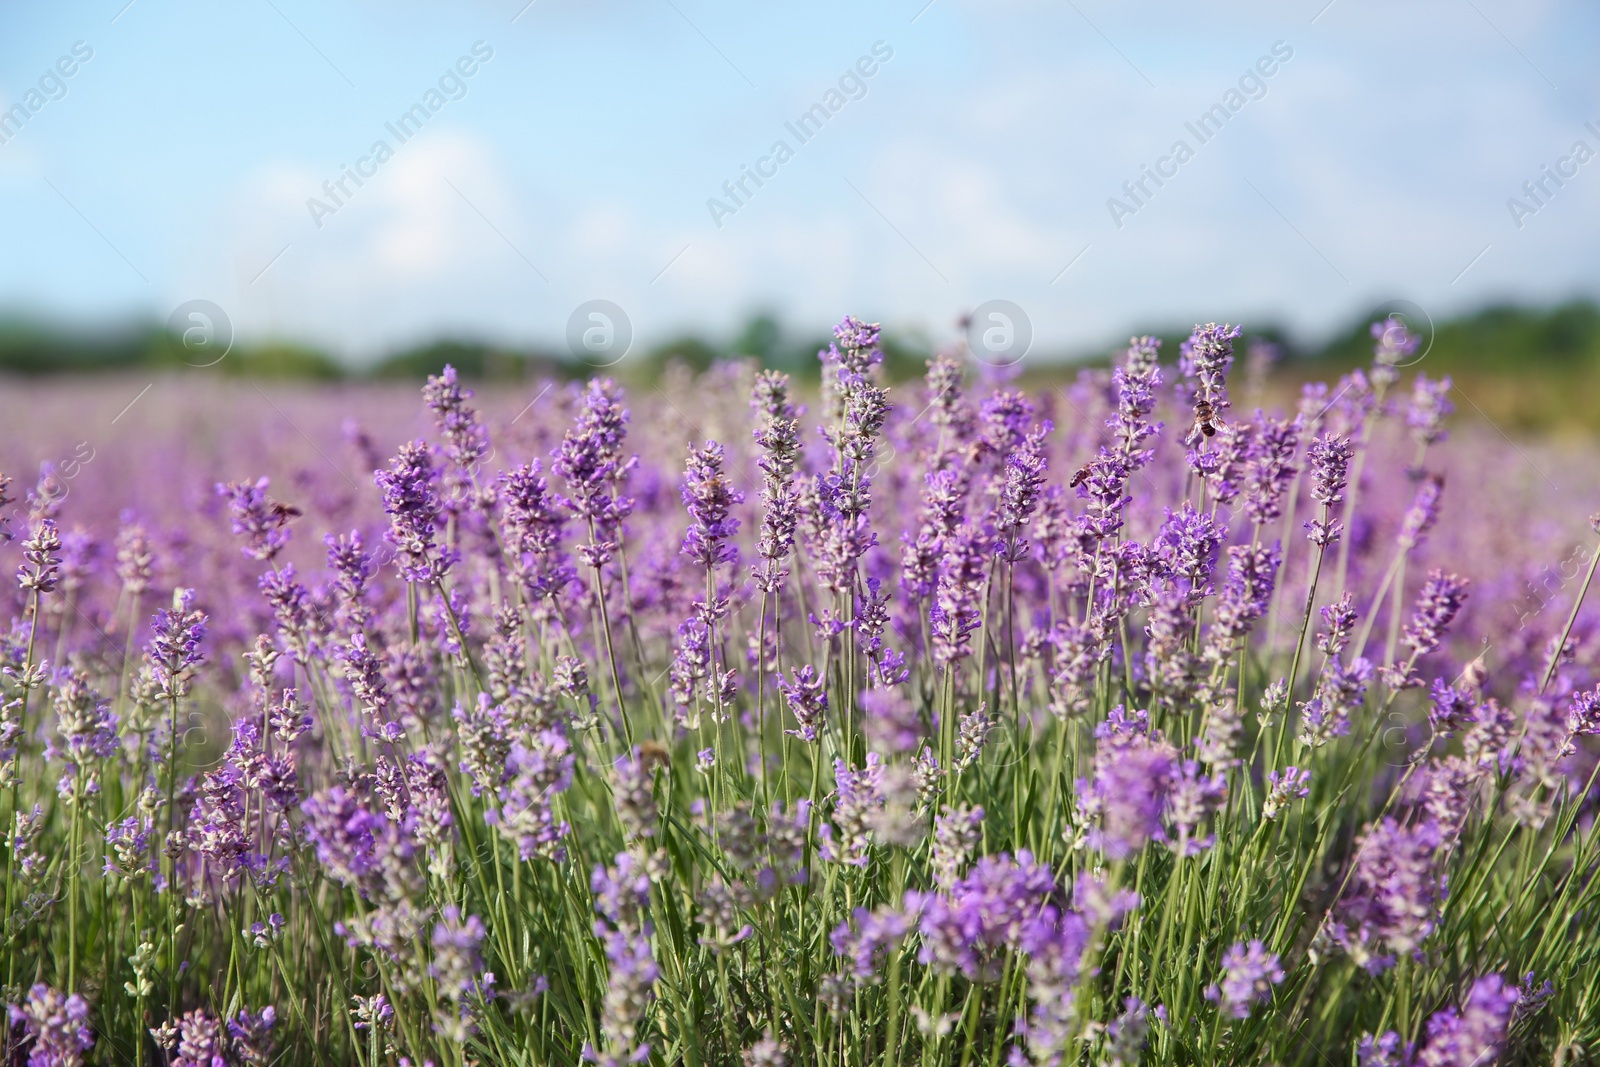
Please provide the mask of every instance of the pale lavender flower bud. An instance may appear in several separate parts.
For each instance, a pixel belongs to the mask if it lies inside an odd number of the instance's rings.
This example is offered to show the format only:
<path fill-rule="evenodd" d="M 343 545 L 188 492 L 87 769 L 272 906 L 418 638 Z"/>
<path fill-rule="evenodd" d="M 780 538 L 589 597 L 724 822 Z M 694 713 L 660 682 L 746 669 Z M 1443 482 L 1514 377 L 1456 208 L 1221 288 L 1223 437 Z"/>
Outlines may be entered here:
<path fill-rule="evenodd" d="M 958 732 L 955 756 L 953 760 L 952 772 L 960 773 L 973 765 L 981 754 L 995 722 L 986 705 L 981 703 L 971 712 L 958 717 Z"/>
<path fill-rule="evenodd" d="M 44 594 L 55 590 L 59 578 L 62 544 L 56 522 L 52 519 L 42 519 L 35 524 L 32 536 L 21 543 L 26 566 L 19 567 L 17 574 L 20 587 L 24 593 Z"/>
<path fill-rule="evenodd" d="M 1137 997 L 1129 996 L 1124 1000 L 1124 1010 L 1106 1026 L 1106 1039 L 1103 1052 L 1107 1067 L 1138 1067 L 1148 1036 L 1150 1011 L 1144 1002 Z M 1165 1016 L 1159 1006 L 1154 1013 L 1159 1017 Z"/>
<path fill-rule="evenodd" d="M 226 1051 L 227 1047 L 226 1031 L 222 1023 L 203 1008 L 196 1008 L 183 1016 L 179 1021 L 175 1056 L 170 1061 L 171 1067 L 227 1067 Z"/>
<path fill-rule="evenodd" d="M 655 752 L 645 753 L 642 746 L 635 745 L 630 753 L 618 759 L 613 765 L 611 774 L 613 807 L 624 836 L 630 842 L 652 840 L 658 832 L 660 820 L 660 810 L 654 795 L 654 773 L 658 758 Z"/>
<path fill-rule="evenodd" d="M 788 1061 L 787 1046 L 775 1039 L 770 1029 L 764 1032 L 764 1036 L 741 1054 L 743 1067 L 787 1067 Z"/>
<path fill-rule="evenodd" d="M 961 876 L 982 835 L 983 808 L 964 805 L 957 808 L 946 806 L 936 818 L 930 863 L 934 885 L 942 890 L 950 891 Z"/>

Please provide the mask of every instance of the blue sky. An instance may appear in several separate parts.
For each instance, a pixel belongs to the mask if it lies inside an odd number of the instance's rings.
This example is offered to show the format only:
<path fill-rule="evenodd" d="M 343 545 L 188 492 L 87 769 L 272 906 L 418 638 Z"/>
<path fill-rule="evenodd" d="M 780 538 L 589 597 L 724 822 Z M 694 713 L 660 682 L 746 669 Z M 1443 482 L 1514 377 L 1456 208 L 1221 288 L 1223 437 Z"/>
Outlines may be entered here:
<path fill-rule="evenodd" d="M 1439 316 L 1505 297 L 1541 303 L 1600 291 L 1600 158 L 1577 163 L 1575 141 L 1600 153 L 1599 13 L 1593 5 L 1517 0 L 1320 0 L 1202 5 L 1091 0 L 895 0 L 891 3 L 726 4 L 707 0 L 519 0 L 456 3 L 150 0 L 31 4 L 0 1 L 0 108 L 29 112 L 0 129 L 0 307 L 84 325 L 161 318 L 186 299 L 215 300 L 243 335 L 310 341 L 356 360 L 447 334 L 559 346 L 574 306 L 599 297 L 623 306 L 643 343 L 691 330 L 722 336 L 758 308 L 812 332 L 848 311 L 943 340 L 959 314 L 986 299 L 1011 299 L 1032 318 L 1038 352 L 1098 347 L 1135 327 L 1213 319 L 1282 324 L 1313 339 L 1381 301 L 1404 298 Z M 783 139 L 794 153 L 729 213 L 707 205 Z M 387 128 L 465 58 L 422 128 L 403 143 Z M 830 101 L 843 103 L 805 144 L 784 125 Z M 358 164 L 370 173 L 335 209 L 323 186 Z M 874 46 L 893 54 L 834 98 L 827 96 Z M 1185 126 L 1219 103 L 1230 117 L 1204 144 Z M 1228 95 L 1275 45 L 1293 53 L 1235 97 Z M 1533 201 L 1522 188 L 1547 166 L 1570 172 Z M 1122 187 L 1158 164 L 1172 176 L 1131 198 Z M 1181 138 L 1193 158 L 1162 162 Z M 393 156 L 377 165 L 370 150 L 382 139 Z"/>

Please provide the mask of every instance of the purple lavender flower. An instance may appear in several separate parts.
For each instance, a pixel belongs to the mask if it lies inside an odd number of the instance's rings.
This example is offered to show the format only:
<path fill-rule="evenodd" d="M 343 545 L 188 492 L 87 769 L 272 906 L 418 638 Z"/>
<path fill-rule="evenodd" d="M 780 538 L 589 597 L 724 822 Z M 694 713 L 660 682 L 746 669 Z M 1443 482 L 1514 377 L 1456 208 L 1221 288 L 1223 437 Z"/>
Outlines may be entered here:
<path fill-rule="evenodd" d="M 1319 611 L 1327 629 L 1315 638 L 1315 646 L 1328 657 L 1339 657 L 1348 645 L 1357 619 L 1353 593 L 1345 591 L 1337 602 L 1323 606 Z"/>
<path fill-rule="evenodd" d="M 1151 572 L 1152 577 L 1182 591 L 1187 599 L 1196 601 L 1211 593 L 1210 582 L 1223 532 L 1214 519 L 1186 501 L 1178 511 L 1166 510 L 1166 520 L 1152 542 Z"/>
<path fill-rule="evenodd" d="M 60 749 L 56 748 L 54 738 L 46 752 L 47 759 L 59 757 L 65 760 L 65 769 L 58 785 L 58 792 L 71 803 L 76 803 L 99 791 L 100 765 L 118 750 L 117 720 L 109 702 L 90 686 L 84 673 L 67 666 L 58 673 L 55 705 Z"/>
<path fill-rule="evenodd" d="M 145 526 L 136 522 L 129 522 L 119 529 L 116 545 L 116 570 L 124 589 L 131 596 L 138 596 L 148 589 L 154 557 Z"/>
<path fill-rule="evenodd" d="M 502 508 L 501 521 L 506 550 L 513 570 L 534 605 L 536 620 L 543 622 L 554 621 L 555 608 L 552 602 L 574 577 L 569 560 L 560 547 L 566 517 L 541 470 L 539 459 L 500 475 L 498 493 Z"/>
<path fill-rule="evenodd" d="M 1400 1034 L 1394 1031 L 1388 1031 L 1375 1038 L 1372 1034 L 1364 1035 L 1357 1047 L 1358 1067 L 1409 1067 L 1414 1047 L 1404 1043 Z"/>
<path fill-rule="evenodd" d="M 90 1005 L 77 993 L 69 995 L 41 983 L 32 986 L 22 1004 L 7 1006 L 10 1026 L 22 1029 L 21 1044 L 29 1046 L 27 1067 L 82 1067 L 84 1056 L 95 1044 L 94 1032 L 87 1026 Z"/>
<path fill-rule="evenodd" d="M 1588 736 L 1600 734 L 1600 684 L 1593 690 L 1574 694 L 1568 716 L 1568 728 L 1573 735 Z"/>
<path fill-rule="evenodd" d="M 1079 494 L 1090 501 L 1085 518 L 1086 532 L 1094 538 L 1103 540 L 1115 534 L 1123 526 L 1123 507 L 1133 499 L 1126 494 L 1126 486 L 1132 470 L 1128 461 L 1102 448 L 1096 457 L 1085 466 L 1086 475 L 1079 485 Z"/>
<path fill-rule="evenodd" d="M 1113 371 L 1113 387 L 1116 393 L 1116 409 L 1108 424 L 1116 443 L 1115 451 L 1127 465 L 1130 471 L 1143 467 L 1150 459 L 1153 451 L 1140 448 L 1144 441 L 1159 432 L 1162 424 L 1149 422 L 1148 416 L 1156 409 L 1156 391 L 1162 382 L 1158 362 L 1161 342 L 1159 338 L 1140 336 L 1131 339 L 1122 364 Z"/>
<path fill-rule="evenodd" d="M 1491 974 L 1475 980 L 1460 1008 L 1448 1007 L 1430 1016 L 1426 1028 L 1426 1037 L 1413 1062 L 1416 1067 L 1477 1067 L 1494 1062 L 1503 1049 L 1514 1011 L 1520 999 L 1519 990 L 1498 974 Z"/>
<path fill-rule="evenodd" d="M 621 452 L 630 416 L 612 380 L 590 380 L 577 418 L 552 457 L 552 471 L 566 481 L 572 511 L 587 523 L 592 538 L 579 552 L 586 564 L 597 569 L 611 558 L 622 522 L 631 511 L 633 502 L 617 492 L 637 462 L 637 456 L 624 461 Z"/>
<path fill-rule="evenodd" d="M 513 742 L 507 757 L 505 780 L 499 791 L 500 807 L 494 810 L 492 824 L 504 836 L 517 843 L 520 858 L 526 861 L 537 856 L 560 862 L 566 858 L 560 843 L 570 831 L 568 823 L 556 819 L 553 807 L 554 799 L 570 787 L 575 759 L 565 736 L 558 731 L 546 729 L 525 742 Z"/>
<path fill-rule="evenodd" d="M 1174 779 L 1167 798 L 1164 816 L 1168 831 L 1162 836 L 1170 841 L 1175 854 L 1181 857 L 1193 856 L 1211 847 L 1215 840 L 1214 835 L 1197 836 L 1200 825 L 1226 798 L 1227 788 L 1225 775 L 1206 776 L 1200 773 L 1198 762 L 1186 759 Z"/>
<path fill-rule="evenodd" d="M 457 557 L 455 551 L 437 543 L 436 536 L 442 523 L 443 505 L 437 490 L 438 473 L 427 445 L 419 440 L 401 446 L 388 469 L 374 472 L 374 480 L 383 493 L 383 507 L 391 522 L 384 539 L 395 549 L 397 569 L 404 580 L 429 585 L 440 582 Z"/>
<path fill-rule="evenodd" d="M 1396 954 L 1415 951 L 1434 928 L 1439 905 L 1444 895 L 1439 851 L 1443 838 L 1439 824 L 1431 818 L 1407 827 L 1388 816 L 1381 823 L 1369 828 L 1357 847 L 1355 867 L 1346 890 L 1327 926 L 1327 937 L 1368 970 L 1379 974 L 1394 964 Z"/>
<path fill-rule="evenodd" d="M 1363 702 L 1373 672 L 1371 664 L 1365 658 L 1357 657 L 1348 665 L 1331 658 L 1325 663 L 1314 698 L 1300 705 L 1303 710 L 1302 724 L 1298 739 L 1300 743 L 1312 747 L 1320 747 L 1335 737 L 1345 736 L 1349 733 L 1351 712 Z"/>
<path fill-rule="evenodd" d="M 739 529 L 739 521 L 731 516 L 732 508 L 743 501 L 743 495 L 732 488 L 724 472 L 724 451 L 716 441 L 708 441 L 702 448 L 691 449 L 682 487 L 682 499 L 691 521 L 682 546 L 683 553 L 703 567 L 711 568 L 737 559 L 737 551 L 730 542 Z"/>
<path fill-rule="evenodd" d="M 131 815 L 121 820 L 109 823 L 106 829 L 105 840 L 109 851 L 104 858 L 103 872 L 107 877 L 132 878 L 155 871 L 154 858 L 150 848 L 154 825 L 153 820 L 147 816 Z"/>
<path fill-rule="evenodd" d="M 1307 455 L 1312 477 L 1312 498 L 1322 505 L 1323 519 L 1308 521 L 1305 525 L 1312 543 L 1320 547 L 1325 547 L 1337 541 L 1342 534 L 1343 524 L 1330 518 L 1333 506 L 1343 501 L 1349 475 L 1349 466 L 1355 450 L 1345 436 L 1330 432 L 1316 438 L 1308 448 Z"/>
<path fill-rule="evenodd" d="M 1281 774 L 1277 771 L 1269 772 L 1267 776 L 1268 789 L 1263 799 L 1262 817 L 1269 820 L 1275 820 L 1279 812 L 1286 808 L 1293 799 L 1305 799 L 1310 794 L 1311 771 L 1290 765 Z"/>
<path fill-rule="evenodd" d="M 980 601 L 986 572 L 985 559 L 980 547 L 981 537 L 979 531 L 969 524 L 964 524 L 946 544 L 944 562 L 940 570 L 935 605 L 932 612 L 934 653 L 938 663 L 950 665 L 971 654 L 970 635 L 977 628 L 980 618 Z"/>
<path fill-rule="evenodd" d="M 999 978 L 1005 949 L 1021 948 L 1029 923 L 1038 920 L 1045 905 L 1057 889 L 1053 873 L 1026 851 L 1019 851 L 1014 859 L 1007 855 L 982 857 L 967 876 L 954 885 L 948 894 L 936 894 L 924 900 L 918 925 L 923 941 L 918 960 L 942 972 L 959 971 L 970 980 L 992 981 Z"/>
<path fill-rule="evenodd" d="M 1146 620 L 1145 631 L 1148 637 L 1143 656 L 1147 676 L 1152 686 L 1165 702 L 1175 707 L 1181 705 L 1189 698 L 1196 683 L 1197 659 L 1191 651 L 1194 627 L 1194 613 L 1188 594 L 1174 586 L 1164 589 L 1157 595 Z"/>
<path fill-rule="evenodd" d="M 967 483 L 961 472 L 952 466 L 927 472 L 924 477 L 921 523 L 914 537 L 909 530 L 903 535 L 901 587 L 909 600 L 923 601 L 935 592 L 943 546 L 956 532 L 961 523 Z"/>
<path fill-rule="evenodd" d="M 997 536 L 1006 543 L 1005 559 L 1014 562 L 1024 557 L 1025 546 L 1018 547 L 1017 539 L 1023 526 L 1027 525 L 1037 508 L 1044 481 L 1046 465 L 1045 450 L 1047 438 L 1053 429 L 1053 424 L 1047 419 L 1037 429 L 1026 436 L 1017 449 L 1005 457 L 1005 477 L 1001 488 L 996 528 Z"/>
<path fill-rule="evenodd" d="M 1418 658 L 1438 648 L 1446 632 L 1466 600 L 1468 582 L 1436 568 L 1429 572 L 1426 582 L 1418 595 L 1415 613 L 1404 629 L 1404 640 Z"/>
<path fill-rule="evenodd" d="M 1299 447 L 1303 423 L 1300 417 L 1288 420 L 1273 420 L 1258 412 L 1244 475 L 1245 511 L 1254 522 L 1260 525 L 1281 518 L 1283 496 L 1298 474 L 1298 468 L 1292 464 Z"/>
<path fill-rule="evenodd" d="M 1430 687 L 1430 698 L 1429 723 L 1435 737 L 1448 738 L 1469 721 L 1476 706 L 1476 701 L 1472 692 L 1463 685 L 1451 682 L 1444 678 L 1435 678 Z"/>
<path fill-rule="evenodd" d="M 1224 976 L 1219 984 L 1209 986 L 1205 992 L 1206 999 L 1219 1003 L 1222 1011 L 1236 1019 L 1247 1018 L 1255 1005 L 1269 1001 L 1272 995 L 1272 986 L 1282 982 L 1285 976 L 1277 954 L 1268 953 L 1260 940 L 1253 940 L 1248 943 L 1236 943 L 1225 953 L 1222 962 Z"/>
<path fill-rule="evenodd" d="M 883 906 L 872 911 L 857 907 L 853 913 L 853 923 L 842 923 L 832 931 L 829 940 L 835 954 L 850 959 L 854 977 L 859 981 L 872 981 L 881 977 L 886 955 L 897 948 L 900 942 L 913 927 L 917 909 Z"/>
<path fill-rule="evenodd" d="M 1192 392 L 1192 399 L 1208 401 L 1219 414 L 1227 409 L 1226 376 L 1233 361 L 1233 343 L 1242 333 L 1242 327 L 1225 324 L 1207 323 L 1195 327 L 1191 335 L 1180 347 L 1179 370 Z M 1186 443 L 1192 445 L 1200 431 L 1192 429 Z"/>
<path fill-rule="evenodd" d="M 1266 615 L 1281 558 L 1281 546 L 1276 542 L 1272 545 L 1233 545 L 1228 548 L 1229 570 L 1218 600 L 1209 649 L 1213 661 L 1224 659 L 1234 651 L 1256 622 Z"/>
<path fill-rule="evenodd" d="M 1400 314 L 1391 314 L 1385 319 L 1371 324 L 1370 333 L 1375 340 L 1374 357 L 1376 364 L 1392 366 L 1415 353 L 1422 339 L 1421 335 L 1411 330 Z"/>
<path fill-rule="evenodd" d="M 273 1061 L 274 1044 L 271 1032 L 276 1024 L 276 1010 L 270 1004 L 257 1013 L 241 1008 L 226 1024 L 231 1038 L 233 1051 L 239 1062 L 247 1067 L 265 1067 Z"/>
<path fill-rule="evenodd" d="M 600 1027 L 603 1045 L 600 1050 L 586 1049 L 585 1058 L 604 1067 L 620 1067 L 627 1063 L 638 1063 L 649 1056 L 649 1044 L 641 1040 L 641 1028 L 647 1017 L 659 971 L 651 949 L 652 925 L 643 918 L 648 903 L 649 879 L 635 872 L 633 858 L 626 853 L 616 856 L 616 866 L 608 870 L 597 863 L 592 880 L 597 909 L 606 921 L 596 921 L 595 930 L 609 963 L 609 979 L 602 1006 Z"/>
<path fill-rule="evenodd" d="M 444 907 L 431 935 L 432 955 L 428 973 L 436 980 L 443 995 L 454 1001 L 484 993 L 493 980 L 492 975 L 486 975 L 480 947 L 488 934 L 479 916 L 469 915 L 463 921 L 459 907 L 451 904 Z"/>
<path fill-rule="evenodd" d="M 930 863 L 935 887 L 949 892 L 958 881 L 980 839 L 984 808 L 963 806 L 953 809 L 947 806 L 936 819 Z"/>
<path fill-rule="evenodd" d="M 670 690 L 677 708 L 678 722 L 691 730 L 699 725 L 699 718 L 696 702 L 699 686 L 711 675 L 711 638 L 710 629 L 705 620 L 697 615 L 684 621 L 677 629 L 677 641 L 674 659 L 669 668 Z"/>
<path fill-rule="evenodd" d="M 1080 816 L 1087 825 L 1087 843 L 1111 859 L 1123 859 L 1141 849 L 1150 839 L 1163 839 L 1162 816 L 1171 791 L 1181 772 L 1174 750 L 1168 744 L 1137 735 L 1122 745 L 1101 746 L 1095 758 L 1093 780 L 1079 779 L 1076 785 Z"/>
<path fill-rule="evenodd" d="M 362 890 L 364 895 L 403 896 L 419 878 L 414 866 L 414 844 L 403 828 L 367 808 L 360 799 L 339 785 L 312 795 L 301 805 L 307 836 L 315 847 L 318 861 L 328 874 L 344 885 Z"/>
<path fill-rule="evenodd" d="M 1164 1019 L 1164 1012 L 1159 1007 L 1152 1013 L 1144 1002 L 1137 997 L 1129 996 L 1124 1001 L 1124 1011 L 1106 1025 L 1106 1038 L 1104 1052 L 1106 1067 L 1137 1067 L 1146 1043 L 1149 1030 L 1149 1019 L 1152 1014 Z"/>
<path fill-rule="evenodd" d="M 1435 381 L 1420 373 L 1415 379 L 1412 395 L 1406 413 L 1406 421 L 1414 438 L 1424 447 L 1443 441 L 1448 435 L 1442 424 L 1454 412 L 1454 405 L 1448 398 L 1453 383 L 1449 376 Z"/>
<path fill-rule="evenodd" d="M 770 1029 L 764 1033 L 764 1037 L 744 1051 L 741 1056 L 743 1067 L 787 1067 L 788 1061 L 787 1046 L 775 1039 Z"/>
<path fill-rule="evenodd" d="M 611 779 L 614 810 L 625 837 L 629 842 L 646 841 L 654 838 L 659 827 L 660 813 L 654 792 L 656 756 L 646 756 L 640 746 L 635 746 L 630 753 L 616 760 L 612 767 Z"/>
<path fill-rule="evenodd" d="M 799 517 L 798 498 L 794 486 L 794 475 L 801 455 L 800 426 L 795 408 L 788 400 L 789 377 L 777 371 L 763 371 L 757 376 L 751 403 L 757 412 L 759 422 L 753 434 L 761 453 L 758 463 L 763 473 L 762 520 L 758 544 L 758 555 L 762 562 L 752 569 L 759 586 L 766 593 L 776 593 L 787 576 L 786 562 L 792 550 Z"/>
<path fill-rule="evenodd" d="M 35 525 L 33 535 L 21 543 L 26 565 L 18 569 L 18 579 L 20 587 L 24 593 L 42 594 L 54 591 L 58 580 L 61 561 L 58 553 L 63 549 L 56 522 L 51 519 L 42 519 Z"/>
<path fill-rule="evenodd" d="M 1442 493 L 1443 477 L 1436 475 L 1430 475 L 1422 479 L 1418 487 L 1413 503 L 1404 516 L 1398 539 L 1400 547 L 1404 550 L 1409 550 L 1421 544 L 1438 519 L 1440 497 Z"/>
<path fill-rule="evenodd" d="M 172 607 L 158 612 L 153 621 L 153 633 L 144 655 L 145 661 L 163 697 L 168 700 L 179 700 L 188 693 L 191 681 L 204 657 L 199 647 L 207 632 L 205 613 L 193 609 L 194 593 L 193 589 L 176 589 L 173 594 Z"/>
<path fill-rule="evenodd" d="M 1020 447 L 1034 415 L 1034 406 L 1022 392 L 1014 390 L 998 390 L 983 401 L 980 407 L 980 418 L 983 425 L 981 441 L 984 451 L 1003 457 Z"/>
<path fill-rule="evenodd" d="M 270 561 L 278 555 L 290 539 L 289 520 L 296 512 L 267 496 L 270 480 L 264 476 L 253 482 L 244 481 L 219 483 L 215 487 L 218 495 L 229 500 L 232 532 L 243 537 L 245 541 L 241 551 L 248 558 L 260 561 Z"/>
<path fill-rule="evenodd" d="M 811 665 L 803 665 L 794 671 L 792 680 L 787 680 L 779 676 L 776 680 L 777 687 L 783 692 L 799 729 L 787 733 L 812 743 L 817 742 L 825 726 L 828 704 L 825 681 Z"/>
<path fill-rule="evenodd" d="M 866 867 L 869 861 L 871 834 L 876 815 L 885 807 L 884 766 L 878 754 L 874 752 L 867 755 L 864 766 L 858 770 L 839 758 L 834 761 L 835 780 L 833 826 L 825 825 L 821 828 L 822 843 L 819 852 L 823 859 L 851 866 Z"/>
<path fill-rule="evenodd" d="M 456 369 L 447 363 L 439 376 L 429 376 L 422 392 L 424 402 L 434 414 L 436 424 L 445 440 L 447 458 L 461 472 L 471 472 L 488 450 L 488 437 L 476 412 L 465 402 L 473 396 L 472 390 L 460 388 Z"/>
<path fill-rule="evenodd" d="M 224 1024 L 202 1008 L 197 1008 L 179 1018 L 175 1046 L 168 1046 L 169 1051 L 175 1053 L 170 1060 L 170 1067 L 227 1067 L 227 1042 Z"/>
<path fill-rule="evenodd" d="M 1094 687 L 1100 665 L 1110 651 L 1093 627 L 1068 621 L 1058 624 L 1048 637 L 1052 653 L 1052 670 L 1050 678 L 1050 711 L 1060 719 L 1075 718 L 1090 709 L 1094 698 Z"/>

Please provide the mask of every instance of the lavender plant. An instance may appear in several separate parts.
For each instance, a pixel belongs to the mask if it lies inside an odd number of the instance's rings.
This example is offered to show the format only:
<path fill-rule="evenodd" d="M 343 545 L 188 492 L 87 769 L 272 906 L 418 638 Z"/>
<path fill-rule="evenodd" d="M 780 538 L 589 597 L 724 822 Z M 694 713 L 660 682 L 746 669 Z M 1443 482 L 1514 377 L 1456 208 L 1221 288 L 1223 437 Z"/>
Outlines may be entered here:
<path fill-rule="evenodd" d="M 878 326 L 845 317 L 823 353 L 814 419 L 786 375 L 717 366 L 697 380 L 721 442 L 683 431 L 679 404 L 633 403 L 612 380 L 556 391 L 543 406 L 480 401 L 450 369 L 425 385 L 423 426 L 374 406 L 297 466 L 238 430 L 207 453 L 129 443 L 130 471 L 86 470 L 70 498 L 0 476 L 0 547 L 14 571 L 0 643 L 0 826 L 4 826 L 4 1062 L 41 1065 L 468 1064 L 1274 1064 L 1447 1065 L 1573 1062 L 1600 1049 L 1599 614 L 1586 600 L 1600 545 L 1564 501 L 1506 473 L 1518 458 L 1455 432 L 1448 379 L 1398 382 L 1414 338 L 1380 323 L 1375 365 L 1287 413 L 1231 411 L 1234 326 L 1201 325 L 1168 369 L 1153 338 L 1135 338 L 1110 372 L 1086 371 L 1067 396 L 972 385 L 954 355 L 929 361 L 925 390 L 886 383 Z M 1533 611 L 1516 594 L 1562 537 L 1580 540 Z M 1536 522 L 1508 538 L 1483 494 L 1521 493 Z M 301 425 L 334 424 L 327 400 L 302 399 Z M 1226 429 L 1190 430 L 1201 402 Z"/>

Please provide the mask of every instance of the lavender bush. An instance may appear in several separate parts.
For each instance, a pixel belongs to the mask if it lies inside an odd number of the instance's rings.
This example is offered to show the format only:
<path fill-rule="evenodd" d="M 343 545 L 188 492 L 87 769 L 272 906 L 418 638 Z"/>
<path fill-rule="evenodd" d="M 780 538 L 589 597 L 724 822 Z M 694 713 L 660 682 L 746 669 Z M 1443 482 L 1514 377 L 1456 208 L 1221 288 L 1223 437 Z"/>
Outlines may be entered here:
<path fill-rule="evenodd" d="M 1600 615 L 1586 604 L 1600 534 L 1524 453 L 1469 430 L 1447 443 L 1451 384 L 1396 372 L 1409 339 L 1382 323 L 1373 368 L 1308 390 L 1292 412 L 1247 411 L 1229 395 L 1236 326 L 1201 325 L 1168 367 L 1155 340 L 1137 337 L 1111 370 L 1035 396 L 953 352 L 930 361 L 924 388 L 884 385 L 878 327 L 846 317 L 822 354 L 821 392 L 802 397 L 785 375 L 734 364 L 670 378 L 635 404 L 610 380 L 480 401 L 446 368 L 415 406 L 372 394 L 270 399 L 266 429 L 251 430 L 246 397 L 204 394 L 175 425 L 139 415 L 85 453 L 21 410 L 0 453 L 15 472 L 51 449 L 36 483 L 0 480 L 13 623 L 0 638 L 6 1063 L 307 1064 L 1264 1064 L 1461 1065 L 1576 1061 L 1600 1042 L 1596 778 L 1600 771 Z M 1575 459 L 1561 477 L 1594 489 L 1595 470 Z"/>

